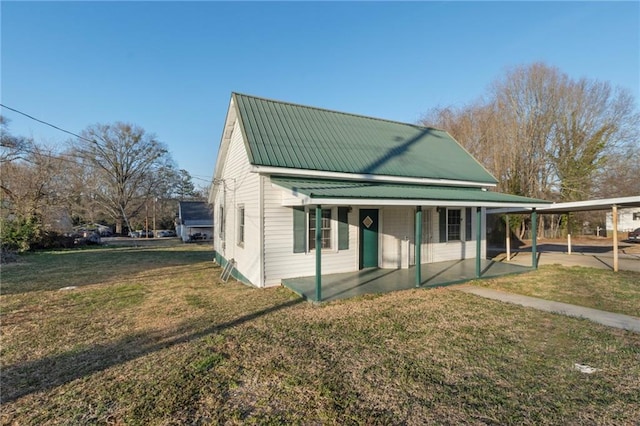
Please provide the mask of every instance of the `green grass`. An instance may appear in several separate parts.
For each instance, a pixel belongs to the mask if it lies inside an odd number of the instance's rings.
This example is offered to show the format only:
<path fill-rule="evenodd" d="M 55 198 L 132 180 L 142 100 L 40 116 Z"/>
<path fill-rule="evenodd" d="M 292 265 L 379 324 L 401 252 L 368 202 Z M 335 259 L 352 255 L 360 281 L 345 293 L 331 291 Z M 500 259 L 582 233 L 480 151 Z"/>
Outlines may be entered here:
<path fill-rule="evenodd" d="M 566 267 L 556 265 L 552 266 L 542 266 L 538 271 L 516 278 L 507 276 L 494 279 L 477 281 L 478 285 L 504 291 L 583 306 L 602 310 L 640 317 L 640 273 L 629 271 L 614 272 L 609 270 L 580 267 Z"/>
<path fill-rule="evenodd" d="M 168 251 L 100 249 L 93 258 L 89 252 L 46 253 L 28 256 L 23 263 L 3 269 L 1 305 L 2 413 L 0 419 L 3 424 L 256 424 L 633 424 L 640 418 L 640 335 L 580 320 L 488 300 L 446 288 L 429 290 L 419 289 L 316 305 L 304 302 L 285 288 L 253 289 L 239 283 L 219 281 L 219 269 L 212 264 L 210 247 L 184 245 Z M 87 261 L 116 265 L 88 282 Z M 575 363 L 592 365 L 600 370 L 590 375 L 574 370 Z M 77 265 L 77 271 L 63 267 L 55 260 L 66 256 L 65 262 Z M 515 281 L 528 279 L 542 272 L 508 277 Z M 584 274 L 585 285 L 596 275 Z M 609 283 L 615 287 L 619 276 L 612 276 Z M 76 285 L 74 291 L 58 289 Z"/>

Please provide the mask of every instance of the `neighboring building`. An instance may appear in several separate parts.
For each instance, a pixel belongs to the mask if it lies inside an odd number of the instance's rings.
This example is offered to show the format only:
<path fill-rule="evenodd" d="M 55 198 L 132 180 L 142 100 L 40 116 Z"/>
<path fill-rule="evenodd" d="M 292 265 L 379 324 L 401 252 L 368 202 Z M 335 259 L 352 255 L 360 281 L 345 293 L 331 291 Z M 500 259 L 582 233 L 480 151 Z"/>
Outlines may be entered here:
<path fill-rule="evenodd" d="M 624 209 L 618 209 L 618 232 L 623 232 L 625 233 L 640 228 L 640 208 L 628 208 Z M 607 233 L 610 237 L 613 230 L 612 212 L 606 212 L 606 227 Z"/>
<path fill-rule="evenodd" d="M 190 241 L 192 236 L 196 234 L 204 239 L 211 239 L 213 235 L 213 216 L 209 205 L 203 201 L 180 201 L 178 208 L 178 216 L 176 219 L 176 233 L 185 242 Z"/>
<path fill-rule="evenodd" d="M 320 222 L 322 274 L 356 271 L 365 268 L 408 268 L 416 263 L 416 253 L 420 253 L 419 263 L 475 258 L 478 250 L 483 258 L 486 252 L 485 217 L 487 207 L 518 207 L 538 205 L 544 201 L 492 192 L 497 180 L 445 131 L 403 123 L 275 101 L 234 93 L 231 97 L 209 196 L 216 218 L 214 245 L 216 259 L 223 265 L 233 259 L 233 275 L 240 280 L 259 287 L 279 285 L 283 279 L 314 275 L 319 261 L 316 255 L 315 225 Z"/>

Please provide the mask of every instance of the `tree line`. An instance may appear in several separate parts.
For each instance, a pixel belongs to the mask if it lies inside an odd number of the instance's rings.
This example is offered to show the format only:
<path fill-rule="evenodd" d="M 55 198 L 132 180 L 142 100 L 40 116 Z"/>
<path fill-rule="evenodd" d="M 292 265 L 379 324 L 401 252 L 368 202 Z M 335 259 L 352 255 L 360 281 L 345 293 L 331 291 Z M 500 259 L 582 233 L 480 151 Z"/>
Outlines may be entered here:
<path fill-rule="evenodd" d="M 640 132 L 640 116 L 636 109 L 634 98 L 628 90 L 612 87 L 610 83 L 585 78 L 573 79 L 558 69 L 542 63 L 535 63 L 509 69 L 492 83 L 483 98 L 462 107 L 438 107 L 427 112 L 419 124 L 446 129 L 499 180 L 498 191 L 559 202 L 580 201 L 589 199 L 638 195 Z M 543 219 L 541 233 L 545 227 L 570 232 L 582 226 L 576 215 L 564 215 Z M 525 235 L 526 221 L 515 221 L 520 237 Z"/>
<path fill-rule="evenodd" d="M 633 96 L 626 90 L 612 87 L 609 83 L 584 78 L 574 79 L 556 68 L 541 62 L 509 69 L 492 83 L 483 97 L 467 105 L 434 108 L 425 114 L 420 124 L 446 129 L 499 180 L 498 191 L 553 201 L 576 201 L 638 194 L 640 121 Z M 89 126 L 60 153 L 30 139 L 10 134 L 6 120 L 0 116 L 1 131 L 0 152 L 0 221 L 3 244 L 22 235 L 22 244 L 28 247 L 30 241 L 47 232 L 63 232 L 71 226 L 86 223 L 103 223 L 111 225 L 117 234 L 144 227 L 150 208 L 156 209 L 157 228 L 172 228 L 176 210 L 176 200 L 203 198 L 205 190 L 196 191 L 188 171 L 177 169 L 166 147 L 153 135 L 136 125 L 120 122 Z M 569 215 L 542 219 L 541 232 L 546 228 L 570 230 L 580 224 Z M 520 221 L 512 221 L 522 239 L 528 223 L 524 218 Z"/>
<path fill-rule="evenodd" d="M 177 208 L 177 200 L 204 199 L 204 190 L 196 190 L 191 176 L 186 170 L 177 168 L 166 146 L 153 135 L 138 126 L 122 122 L 89 126 L 75 139 L 69 142 L 62 152 L 48 147 L 31 139 L 11 134 L 7 120 L 0 115 L 1 132 L 0 137 L 0 183 L 1 233 L 3 247 L 9 245 L 20 250 L 27 249 L 48 235 L 67 232 L 77 225 L 100 223 L 110 226 L 116 234 L 124 234 L 129 230 L 151 228 L 148 219 L 154 211 L 157 229 L 173 229 Z"/>

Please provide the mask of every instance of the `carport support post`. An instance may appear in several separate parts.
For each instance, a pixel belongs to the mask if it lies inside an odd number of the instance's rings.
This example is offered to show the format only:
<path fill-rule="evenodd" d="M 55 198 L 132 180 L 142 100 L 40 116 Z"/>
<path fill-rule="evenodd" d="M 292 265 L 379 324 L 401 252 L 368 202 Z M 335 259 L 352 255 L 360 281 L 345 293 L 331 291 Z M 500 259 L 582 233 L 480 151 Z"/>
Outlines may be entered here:
<path fill-rule="evenodd" d="M 481 261 L 482 227 L 482 211 L 481 207 L 477 207 L 476 210 L 476 277 L 480 279 L 481 273 Z"/>
<path fill-rule="evenodd" d="M 618 228 L 617 205 L 612 205 L 612 213 L 613 235 L 613 254 L 614 272 L 618 272 L 619 263 L 618 258 L 618 239 L 617 232 Z"/>
<path fill-rule="evenodd" d="M 315 212 L 315 246 L 316 254 L 315 261 L 316 265 L 315 286 L 315 294 L 316 302 L 320 302 L 322 297 L 321 292 L 321 263 L 322 241 L 322 210 L 321 205 L 316 205 Z"/>
<path fill-rule="evenodd" d="M 421 286 L 421 248 L 422 240 L 421 242 L 422 230 L 422 210 L 421 206 L 417 206 L 416 210 L 415 225 L 415 261 L 416 275 L 415 273 L 416 280 L 415 287 L 417 288 Z"/>
<path fill-rule="evenodd" d="M 532 230 L 531 228 L 532 238 L 531 248 L 532 254 L 532 268 L 537 269 L 538 262 L 537 261 L 537 210 L 533 207 L 531 215 L 531 224 Z"/>
<path fill-rule="evenodd" d="M 505 215 L 506 235 L 506 262 L 510 261 L 511 254 L 510 245 L 511 234 L 509 222 L 509 214 Z"/>

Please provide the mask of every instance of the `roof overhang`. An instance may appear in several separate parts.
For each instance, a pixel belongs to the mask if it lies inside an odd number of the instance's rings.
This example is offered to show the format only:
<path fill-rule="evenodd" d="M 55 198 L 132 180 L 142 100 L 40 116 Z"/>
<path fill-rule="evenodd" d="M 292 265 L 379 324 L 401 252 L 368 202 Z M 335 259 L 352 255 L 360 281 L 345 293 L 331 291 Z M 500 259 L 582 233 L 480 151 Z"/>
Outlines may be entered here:
<path fill-rule="evenodd" d="M 622 197 L 572 202 L 554 203 L 548 205 L 536 207 L 537 213 L 548 214 L 559 214 L 582 211 L 590 211 L 609 210 L 614 206 L 621 208 L 636 207 L 640 207 L 640 196 L 633 196 L 631 197 Z M 507 214 L 530 213 L 533 207 L 531 206 L 520 208 L 502 208 L 489 211 L 490 214 Z"/>
<path fill-rule="evenodd" d="M 377 182 L 416 184 L 423 185 L 455 186 L 462 187 L 473 187 L 484 188 L 495 187 L 496 183 L 486 182 L 481 182 L 421 177 L 392 176 L 386 175 L 333 172 L 318 170 L 300 169 L 253 165 L 250 172 L 273 176 L 280 176 L 325 179 L 335 180 Z"/>
<path fill-rule="evenodd" d="M 534 208 L 549 205 L 544 200 L 540 200 L 488 191 L 482 188 L 472 187 L 456 187 L 378 182 L 314 179 L 278 176 L 272 176 L 271 181 L 273 185 L 283 190 L 282 204 L 286 206 L 319 205 L 388 206 L 437 206 L 460 207 L 490 207 L 494 208 L 507 207 L 517 207 L 522 208 L 526 206 Z"/>

